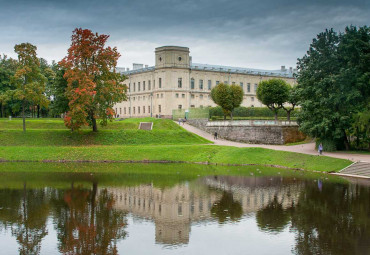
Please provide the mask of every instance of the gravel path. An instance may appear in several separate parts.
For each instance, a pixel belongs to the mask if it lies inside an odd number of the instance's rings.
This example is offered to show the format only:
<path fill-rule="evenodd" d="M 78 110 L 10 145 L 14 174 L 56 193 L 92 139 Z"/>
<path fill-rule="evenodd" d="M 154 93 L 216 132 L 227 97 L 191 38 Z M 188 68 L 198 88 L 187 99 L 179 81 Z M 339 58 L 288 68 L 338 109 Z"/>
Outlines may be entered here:
<path fill-rule="evenodd" d="M 222 139 L 214 140 L 214 136 L 206 132 L 195 127 L 185 123 L 182 127 L 189 131 L 198 135 L 204 138 L 214 142 L 214 145 L 218 145 L 240 147 L 257 147 L 285 151 L 301 153 L 313 155 L 318 155 L 318 153 L 315 149 L 315 143 L 309 143 L 297 145 L 288 146 L 284 145 L 270 145 L 254 144 L 240 143 Z M 355 162 L 359 161 L 370 162 L 370 155 L 362 154 L 355 154 L 343 152 L 325 152 L 324 150 L 323 155 L 336 158 L 347 159 Z"/>

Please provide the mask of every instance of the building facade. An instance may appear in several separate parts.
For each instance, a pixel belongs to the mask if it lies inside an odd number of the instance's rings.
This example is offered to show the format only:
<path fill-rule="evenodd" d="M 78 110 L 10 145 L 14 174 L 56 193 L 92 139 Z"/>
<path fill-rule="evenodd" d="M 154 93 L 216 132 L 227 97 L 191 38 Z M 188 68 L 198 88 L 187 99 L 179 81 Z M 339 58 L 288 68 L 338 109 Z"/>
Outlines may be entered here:
<path fill-rule="evenodd" d="M 155 66 L 149 67 L 138 64 L 134 64 L 134 70 L 123 69 L 119 68 L 119 71 L 126 75 L 127 78 L 125 82 L 128 87 L 127 100 L 116 104 L 114 108 L 117 117 L 144 117 L 153 116 L 172 117 L 172 110 L 177 109 L 189 109 L 193 107 L 203 107 L 216 106 L 210 96 L 211 89 L 220 83 L 235 84 L 240 85 L 243 89 L 245 95 L 241 106 L 252 107 L 263 107 L 262 103 L 257 100 L 256 95 L 257 86 L 260 81 L 275 78 L 283 79 L 293 86 L 295 82 L 293 75 L 294 70 L 291 68 L 287 69 L 283 66 L 278 70 L 263 70 L 255 69 L 192 63 L 189 48 L 185 47 L 171 46 L 164 46 L 155 49 Z"/>

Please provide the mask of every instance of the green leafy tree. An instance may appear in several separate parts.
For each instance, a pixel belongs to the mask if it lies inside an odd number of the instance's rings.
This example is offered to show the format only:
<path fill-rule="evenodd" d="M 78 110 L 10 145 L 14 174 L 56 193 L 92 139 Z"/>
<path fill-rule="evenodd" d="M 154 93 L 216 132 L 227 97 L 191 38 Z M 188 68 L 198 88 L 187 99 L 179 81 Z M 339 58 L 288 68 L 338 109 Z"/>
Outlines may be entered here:
<path fill-rule="evenodd" d="M 228 219 L 231 221 L 236 221 L 240 220 L 243 213 L 243 210 L 241 205 L 240 202 L 234 200 L 233 195 L 232 193 L 224 191 L 222 196 L 221 199 L 212 206 L 211 211 L 212 217 L 217 218 L 220 224 L 224 223 L 228 221 Z"/>
<path fill-rule="evenodd" d="M 291 113 L 299 103 L 300 98 L 299 97 L 299 90 L 296 85 L 293 87 L 289 87 L 289 91 L 288 98 L 285 105 L 283 103 L 282 107 L 287 113 L 287 120 L 290 121 Z"/>
<path fill-rule="evenodd" d="M 51 67 L 52 71 L 53 69 L 54 76 L 53 81 L 49 83 L 50 87 L 49 86 L 48 91 L 51 103 L 50 104 L 50 115 L 54 117 L 59 116 L 69 111 L 69 108 L 68 103 L 69 103 L 68 99 L 66 95 L 67 84 L 67 80 L 64 78 L 65 70 L 65 69 L 58 64 L 57 63 L 53 63 Z"/>
<path fill-rule="evenodd" d="M 26 132 L 25 113 L 26 104 L 30 104 L 32 106 L 38 105 L 47 107 L 48 101 L 44 93 L 45 91 L 45 85 L 46 79 L 41 73 L 40 68 L 40 64 L 39 60 L 36 55 L 37 47 L 29 43 L 23 43 L 15 46 L 15 51 L 18 55 L 18 67 L 13 80 L 17 88 L 14 91 L 14 96 L 22 102 L 23 131 Z"/>
<path fill-rule="evenodd" d="M 267 106 L 270 110 L 274 112 L 276 122 L 278 119 L 278 110 L 283 108 L 283 104 L 287 102 L 289 98 L 290 85 L 283 80 L 279 79 L 269 79 L 271 80 L 261 81 L 257 89 L 257 99 Z"/>
<path fill-rule="evenodd" d="M 298 60 L 298 77 L 297 77 L 301 100 L 301 109 L 298 120 L 302 131 L 313 137 L 319 138 L 320 141 L 327 145 L 327 150 L 331 147 L 334 149 L 350 149 L 350 142 L 348 136 L 354 120 L 353 115 L 363 110 L 370 99 L 370 31 L 368 27 L 357 28 L 352 26 L 346 28 L 344 33 L 337 34 L 333 29 L 327 30 L 319 34 L 313 40 L 307 53 L 304 57 Z"/>
<path fill-rule="evenodd" d="M 214 102 L 222 108 L 224 114 L 224 118 L 225 120 L 227 115 L 230 115 L 231 119 L 233 119 L 233 115 L 232 113 L 235 108 L 239 107 L 242 102 L 243 98 L 243 91 L 241 87 L 237 85 L 229 85 L 222 83 L 221 83 L 214 87 L 211 91 L 211 97 Z"/>
<path fill-rule="evenodd" d="M 4 55 L 5 56 L 0 56 L 0 93 L 1 117 L 5 117 L 5 113 L 7 105 L 13 100 L 11 91 L 15 88 L 11 81 L 11 77 L 15 74 L 16 69 L 17 61 Z"/>

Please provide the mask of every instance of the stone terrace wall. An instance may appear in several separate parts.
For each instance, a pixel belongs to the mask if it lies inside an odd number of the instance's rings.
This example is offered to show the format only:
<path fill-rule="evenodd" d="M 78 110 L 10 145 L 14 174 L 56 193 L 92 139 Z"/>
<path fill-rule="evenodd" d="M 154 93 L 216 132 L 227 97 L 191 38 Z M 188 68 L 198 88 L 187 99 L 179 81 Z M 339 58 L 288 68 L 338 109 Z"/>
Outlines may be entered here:
<path fill-rule="evenodd" d="M 279 145 L 296 142 L 303 141 L 306 137 L 303 133 L 298 130 L 298 126 L 295 122 L 279 121 L 277 122 L 269 120 L 250 120 L 228 121 L 216 121 L 196 120 L 192 120 L 188 123 L 214 135 L 216 131 L 219 137 L 225 139 L 240 142 L 260 144 L 279 144 Z"/>

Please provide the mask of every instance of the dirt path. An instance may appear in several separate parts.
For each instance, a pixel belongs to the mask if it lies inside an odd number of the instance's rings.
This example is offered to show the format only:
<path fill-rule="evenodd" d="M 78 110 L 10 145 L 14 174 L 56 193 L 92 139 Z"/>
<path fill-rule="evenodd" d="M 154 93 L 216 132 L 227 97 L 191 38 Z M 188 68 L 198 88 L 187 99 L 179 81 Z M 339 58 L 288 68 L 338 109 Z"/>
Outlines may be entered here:
<path fill-rule="evenodd" d="M 272 145 L 252 144 L 240 143 L 222 139 L 214 140 L 214 136 L 206 132 L 195 127 L 185 123 L 182 127 L 189 131 L 198 135 L 204 138 L 214 142 L 214 145 L 218 145 L 240 147 L 257 147 L 285 151 L 301 153 L 313 155 L 319 155 L 315 149 L 315 143 L 309 143 L 297 145 L 288 146 L 284 145 Z M 356 154 L 341 152 L 324 152 L 323 155 L 336 158 L 346 159 L 350 160 L 354 162 L 361 161 L 370 162 L 370 155 L 362 154 Z"/>

